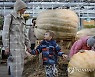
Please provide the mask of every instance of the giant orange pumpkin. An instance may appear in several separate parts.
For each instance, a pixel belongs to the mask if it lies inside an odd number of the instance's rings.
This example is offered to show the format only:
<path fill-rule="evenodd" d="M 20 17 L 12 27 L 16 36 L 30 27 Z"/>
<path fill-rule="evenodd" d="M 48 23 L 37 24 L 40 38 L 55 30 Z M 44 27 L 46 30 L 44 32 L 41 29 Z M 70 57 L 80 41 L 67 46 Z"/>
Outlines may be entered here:
<path fill-rule="evenodd" d="M 95 51 L 89 50 L 82 50 L 85 52 L 81 53 L 79 52 L 72 57 L 68 65 L 68 77 L 95 77 L 94 73 L 95 71 Z"/>
<path fill-rule="evenodd" d="M 83 29 L 77 32 L 76 36 L 76 40 L 80 39 L 81 37 L 88 36 L 95 36 L 95 28 L 87 28 Z"/>
<path fill-rule="evenodd" d="M 58 39 L 63 39 L 61 40 L 66 39 L 73 39 L 71 38 L 75 37 L 77 31 L 78 23 L 78 18 L 77 14 L 73 11 L 68 9 L 57 9 L 55 10 L 46 10 L 42 12 L 38 15 L 36 23 L 36 28 L 35 26 L 34 32 L 37 38 L 41 40 L 42 38 L 43 40 L 43 36 L 47 29 L 48 30 L 53 31 L 55 34 L 55 38 Z"/>

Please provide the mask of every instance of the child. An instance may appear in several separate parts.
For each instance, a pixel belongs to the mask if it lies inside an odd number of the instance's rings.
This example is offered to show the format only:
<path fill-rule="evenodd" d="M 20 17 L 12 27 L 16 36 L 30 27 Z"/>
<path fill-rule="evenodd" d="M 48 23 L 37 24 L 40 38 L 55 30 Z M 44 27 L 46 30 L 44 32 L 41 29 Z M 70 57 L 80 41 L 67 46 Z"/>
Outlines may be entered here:
<path fill-rule="evenodd" d="M 65 60 L 67 57 L 67 55 L 63 54 L 65 53 L 61 51 L 61 49 L 55 41 L 54 39 L 53 41 L 54 33 L 50 31 L 46 31 L 46 33 L 44 35 L 44 39 L 39 46 L 35 47 L 37 48 L 33 50 L 32 49 L 31 54 L 36 55 L 40 54 L 42 51 L 43 64 L 45 67 L 46 77 L 57 77 L 58 76 L 58 72 L 56 67 L 57 61 L 58 56 L 62 56 Z"/>

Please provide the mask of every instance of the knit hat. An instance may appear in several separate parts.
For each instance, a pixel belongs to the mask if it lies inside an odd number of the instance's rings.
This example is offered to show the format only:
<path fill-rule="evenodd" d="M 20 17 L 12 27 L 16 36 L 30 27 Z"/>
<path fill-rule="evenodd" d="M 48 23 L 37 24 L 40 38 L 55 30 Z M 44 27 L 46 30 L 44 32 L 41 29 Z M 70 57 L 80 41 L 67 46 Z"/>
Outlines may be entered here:
<path fill-rule="evenodd" d="M 27 7 L 27 5 L 21 0 L 16 0 L 16 1 L 14 5 L 14 10 L 17 11 L 21 10 L 22 9 Z"/>
<path fill-rule="evenodd" d="M 89 37 L 87 41 L 87 45 L 91 47 L 93 47 L 95 43 L 95 36 L 91 37 Z"/>

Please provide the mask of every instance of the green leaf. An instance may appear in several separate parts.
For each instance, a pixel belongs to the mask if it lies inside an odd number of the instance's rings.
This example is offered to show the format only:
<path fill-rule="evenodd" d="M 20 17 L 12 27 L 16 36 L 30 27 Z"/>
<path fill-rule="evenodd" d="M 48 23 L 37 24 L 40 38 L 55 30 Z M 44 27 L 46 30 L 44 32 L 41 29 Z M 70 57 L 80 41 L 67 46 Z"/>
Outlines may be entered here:
<path fill-rule="evenodd" d="M 84 25 L 84 28 L 95 28 L 95 25 Z"/>

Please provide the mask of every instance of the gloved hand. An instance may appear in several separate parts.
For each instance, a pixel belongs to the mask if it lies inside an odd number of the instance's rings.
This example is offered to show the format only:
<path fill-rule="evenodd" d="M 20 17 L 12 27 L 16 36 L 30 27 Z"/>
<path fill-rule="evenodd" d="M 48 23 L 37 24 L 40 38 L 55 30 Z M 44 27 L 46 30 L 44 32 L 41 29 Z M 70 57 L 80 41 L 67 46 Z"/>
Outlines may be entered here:
<path fill-rule="evenodd" d="M 13 56 L 9 56 L 8 59 L 8 61 L 13 62 L 14 60 Z"/>
<path fill-rule="evenodd" d="M 30 54 L 31 52 L 31 48 L 27 47 L 26 52 L 27 50 Z"/>

